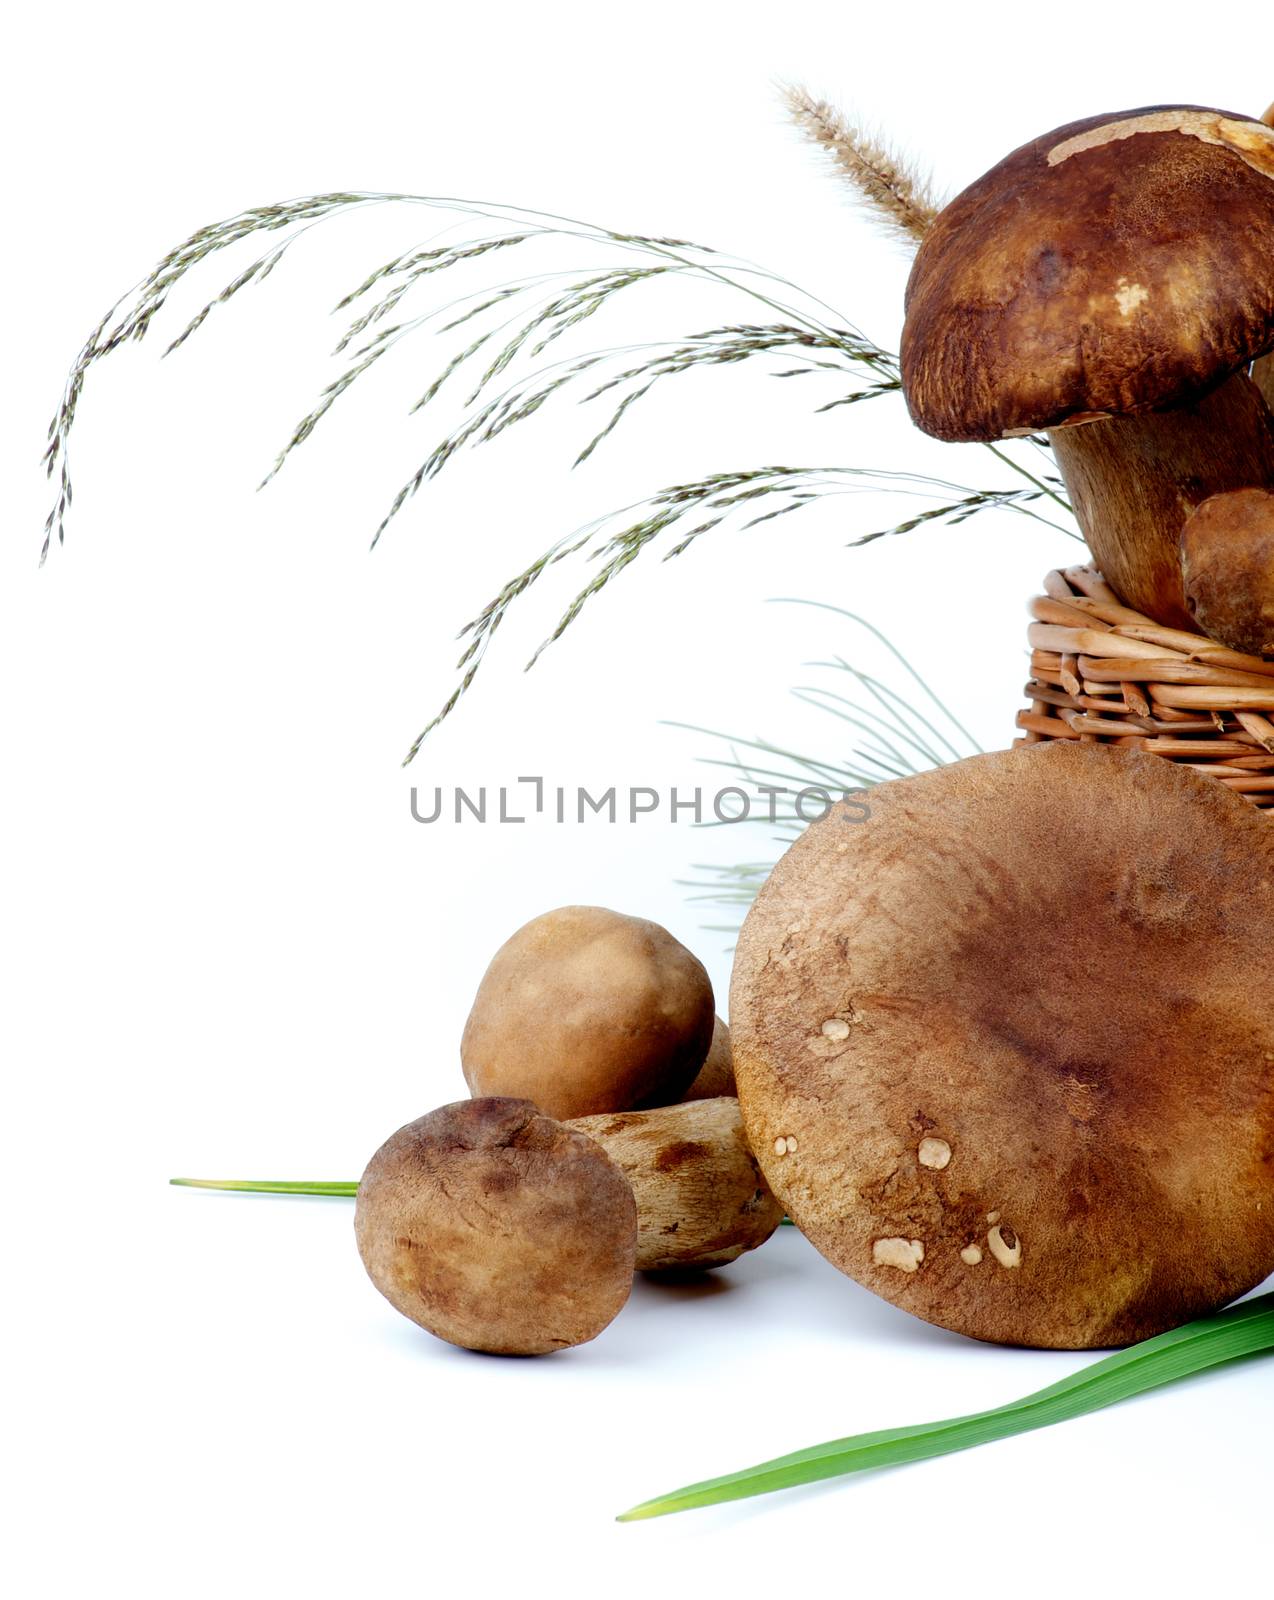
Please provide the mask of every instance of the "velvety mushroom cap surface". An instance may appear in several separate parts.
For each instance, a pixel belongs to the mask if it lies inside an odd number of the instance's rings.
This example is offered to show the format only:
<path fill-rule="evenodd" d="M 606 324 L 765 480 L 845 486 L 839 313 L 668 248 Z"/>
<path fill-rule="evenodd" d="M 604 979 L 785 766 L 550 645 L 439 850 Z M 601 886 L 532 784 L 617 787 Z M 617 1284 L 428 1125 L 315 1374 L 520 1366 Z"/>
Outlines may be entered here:
<path fill-rule="evenodd" d="M 1175 405 L 1200 394 L 1274 345 L 1274 128 L 1236 114 L 1196 107 L 1153 107 L 1092 118 L 1066 125 L 1019 148 L 960 194 L 940 213 L 918 251 L 910 278 L 901 353 L 904 388 L 913 420 L 925 431 L 948 440 L 982 440 Z"/>
<path fill-rule="evenodd" d="M 482 980 L 462 1037 L 461 1054 L 466 1082 L 475 1095 L 510 1095 L 530 1099 L 550 1116 L 566 1118 L 675 1102 L 694 1079 L 708 1052 L 713 1032 L 715 998 L 704 966 L 666 930 L 655 923 L 599 907 L 569 906 L 543 914 L 520 928 L 496 954 Z"/>
<path fill-rule="evenodd" d="M 1185 524 L 1180 539 L 1184 590 L 1191 617 L 1207 634 L 1230 647 L 1252 655 L 1274 655 L 1274 493 L 1261 488 L 1246 488 L 1212 496 L 1196 508 Z"/>
<path fill-rule="evenodd" d="M 443 1339 L 468 1349 L 505 1354 L 542 1354 L 591 1340 L 607 1326 L 629 1297 L 635 1264 L 637 1222 L 635 1201 L 628 1181 L 593 1140 L 542 1115 L 529 1102 L 488 1097 L 444 1106 L 400 1129 L 376 1152 L 359 1182 L 355 1212 L 356 1241 L 366 1269 L 381 1293 L 403 1314 Z"/>
<path fill-rule="evenodd" d="M 802 1231 L 841 1270 L 919 1317 L 980 1339 L 1063 1349 L 1123 1345 L 1209 1312 L 1274 1271 L 1274 832 L 1262 815 L 1219 785 L 1150 754 L 1057 742 L 979 757 L 872 790 L 869 820 L 842 804 L 809 828 L 778 864 L 741 930 L 729 999 L 736 1074 L 748 1136 L 773 1190 Z"/>

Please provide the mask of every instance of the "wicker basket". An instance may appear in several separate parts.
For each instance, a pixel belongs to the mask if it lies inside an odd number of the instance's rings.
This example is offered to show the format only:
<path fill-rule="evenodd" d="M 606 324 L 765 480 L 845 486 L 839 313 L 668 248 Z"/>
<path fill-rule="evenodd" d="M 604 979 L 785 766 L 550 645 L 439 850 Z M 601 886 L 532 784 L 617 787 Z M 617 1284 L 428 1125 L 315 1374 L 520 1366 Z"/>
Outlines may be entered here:
<path fill-rule="evenodd" d="M 1123 604 L 1094 568 L 1087 566 L 1054 571 L 1045 579 L 1045 594 L 1030 602 L 1031 681 L 1024 687 L 1031 704 L 1016 717 L 1022 745 L 1052 739 L 1076 739 L 1142 749 L 1185 764 L 1227 785 L 1262 809 L 1274 808 L 1274 659 L 1249 656 L 1224 648 L 1205 636 L 1162 626 Z"/>

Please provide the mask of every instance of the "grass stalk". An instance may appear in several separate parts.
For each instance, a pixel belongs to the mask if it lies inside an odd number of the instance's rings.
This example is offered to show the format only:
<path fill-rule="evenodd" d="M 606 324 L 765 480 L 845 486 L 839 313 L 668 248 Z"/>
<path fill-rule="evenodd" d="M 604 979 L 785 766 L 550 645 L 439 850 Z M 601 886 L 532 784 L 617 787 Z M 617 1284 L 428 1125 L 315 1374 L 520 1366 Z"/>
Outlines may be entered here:
<path fill-rule="evenodd" d="M 643 1502 L 620 1514 L 617 1521 L 633 1522 L 750 1497 L 857 1472 L 907 1464 L 987 1444 L 1021 1433 L 1071 1420 L 1214 1367 L 1274 1349 L 1274 1293 L 1267 1293 L 1105 1357 L 1064 1379 L 1007 1405 L 939 1422 L 859 1434 L 803 1449 L 733 1473 L 699 1482 Z"/>
<path fill-rule="evenodd" d="M 724 1475 L 695 1483 L 639 1503 L 618 1515 L 617 1522 L 634 1522 L 757 1496 L 841 1476 L 932 1459 L 1080 1417 L 1220 1365 L 1274 1350 L 1274 1293 L 1265 1293 L 1107 1356 L 1054 1383 L 1006 1405 L 937 1422 L 862 1433 L 812 1446 Z M 356 1181 L 227 1180 L 172 1178 L 171 1185 L 229 1192 L 353 1198 L 359 1189 Z"/>
<path fill-rule="evenodd" d="M 145 336 L 189 273 L 264 233 L 268 245 L 181 322 L 165 353 L 183 348 L 216 309 L 269 278 L 291 246 L 319 225 L 346 215 L 394 205 L 446 217 L 443 227 L 377 266 L 334 306 L 343 328 L 333 353 L 343 364 L 291 432 L 265 478 L 267 482 L 374 368 L 421 330 L 433 336 L 465 325 L 466 337 L 418 392 L 411 414 L 424 414 L 442 388 L 466 376 L 458 416 L 394 494 L 371 539 L 373 547 L 424 486 L 464 452 L 503 437 L 510 429 L 567 398 L 601 411 L 573 462 L 584 465 L 651 392 L 672 377 L 753 363 L 775 378 L 827 379 L 840 387 L 829 400 L 815 393 L 815 414 L 900 392 L 899 357 L 875 343 L 835 308 L 775 270 L 689 240 L 632 234 L 561 214 L 511 204 L 396 192 L 336 191 L 253 208 L 196 230 L 111 307 L 80 348 L 49 430 L 46 468 L 56 487 L 40 558 L 63 539 L 72 498 L 69 444 L 86 380 L 102 360 Z M 1071 533 L 1037 509 L 1045 498 L 1066 509 L 1048 472 L 1032 473 L 1000 448 L 992 452 L 1025 481 L 1017 488 L 979 489 L 913 474 L 852 468 L 763 467 L 714 472 L 606 513 L 552 543 L 462 628 L 456 686 L 405 755 L 407 763 L 471 688 L 503 617 L 554 566 L 577 556 L 598 563 L 529 664 L 629 565 L 658 543 L 668 561 L 723 524 L 744 532 L 839 494 L 880 486 L 929 498 L 926 510 L 851 541 L 855 544 L 933 524 L 953 527 L 986 510 L 1006 509 Z M 934 204 L 915 173 L 821 102 L 793 90 L 790 108 L 876 208 L 915 237 L 927 226 Z M 679 338 L 608 344 L 557 357 L 558 344 L 616 302 L 671 281 L 695 281 L 725 296 L 729 309 L 719 322 Z M 416 297 L 442 273 L 493 260 L 517 259 L 556 239 L 611 254 L 590 267 L 522 273 L 416 313 Z M 457 226 L 472 230 L 469 238 L 446 240 Z"/>
<path fill-rule="evenodd" d="M 352 1198 L 357 1194 L 358 1181 L 333 1180 L 309 1180 L 291 1181 L 269 1180 L 204 1179 L 176 1177 L 168 1181 L 174 1186 L 220 1191 L 326 1197 Z"/>

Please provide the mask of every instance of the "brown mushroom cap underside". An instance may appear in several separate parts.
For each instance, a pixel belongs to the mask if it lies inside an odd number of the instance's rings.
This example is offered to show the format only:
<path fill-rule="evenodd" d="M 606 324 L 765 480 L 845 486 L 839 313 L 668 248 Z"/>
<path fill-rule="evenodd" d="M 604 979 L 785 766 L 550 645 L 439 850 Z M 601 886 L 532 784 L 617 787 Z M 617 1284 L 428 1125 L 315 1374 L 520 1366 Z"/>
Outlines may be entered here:
<path fill-rule="evenodd" d="M 576 1119 L 571 1125 L 597 1141 L 633 1185 L 638 1211 L 637 1269 L 644 1271 L 695 1271 L 722 1266 L 764 1243 L 781 1223 L 783 1211 L 768 1186 L 746 1138 L 737 1098 L 722 1096 L 661 1108 Z"/>
<path fill-rule="evenodd" d="M 912 417 L 922 430 L 948 440 L 984 440 L 1176 405 L 1207 390 L 1274 345 L 1274 129 L 1235 113 L 1174 105 L 1121 112 L 1068 124 L 1022 146 L 960 194 L 939 214 L 918 251 L 909 280 L 901 356 L 904 387 Z"/>
<path fill-rule="evenodd" d="M 1234 794 L 1156 756 L 1095 746 L 1051 743 L 972 759 L 874 789 L 869 820 L 858 823 L 839 805 L 804 834 L 780 861 L 741 930 L 730 997 L 736 1072 L 748 1136 L 775 1193 L 810 1240 L 842 1271 L 924 1319 L 984 1340 L 1064 1349 L 1125 1345 L 1214 1309 L 1274 1271 L 1274 828 Z"/>
<path fill-rule="evenodd" d="M 543 914 L 520 928 L 497 952 L 483 978 L 462 1036 L 461 1055 L 466 1082 L 477 1095 L 511 1095 L 532 1099 L 545 1113 L 560 1119 L 678 1101 L 707 1056 L 713 1031 L 714 999 L 708 972 L 691 952 L 658 924 L 600 907 L 568 906 Z"/>
<path fill-rule="evenodd" d="M 598 1335 L 622 1308 L 632 1288 L 637 1230 L 636 1203 L 626 1178 L 593 1140 L 540 1114 L 530 1102 L 488 1097 L 444 1106 L 396 1131 L 376 1152 L 361 1179 L 356 1199 L 355 1230 L 360 1254 L 375 1285 L 400 1312 L 446 1341 L 469 1349 L 502 1354 L 542 1354 L 582 1343 Z"/>

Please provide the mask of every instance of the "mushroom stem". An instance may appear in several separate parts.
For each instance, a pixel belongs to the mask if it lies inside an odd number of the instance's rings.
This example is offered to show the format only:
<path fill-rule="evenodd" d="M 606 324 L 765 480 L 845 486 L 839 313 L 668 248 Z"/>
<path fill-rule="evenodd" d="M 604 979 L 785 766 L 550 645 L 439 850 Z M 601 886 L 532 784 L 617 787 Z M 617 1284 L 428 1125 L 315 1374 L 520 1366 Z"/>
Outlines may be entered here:
<path fill-rule="evenodd" d="M 576 1118 L 565 1124 L 597 1142 L 630 1182 L 636 1199 L 638 1223 L 636 1268 L 640 1271 L 698 1270 L 724 1265 L 768 1240 L 784 1216 L 747 1143 L 737 1098 L 718 1097 L 661 1108 Z"/>
<path fill-rule="evenodd" d="M 1196 630 L 1183 585 L 1179 540 L 1186 518 L 1206 499 L 1233 489 L 1274 486 L 1274 419 L 1254 381 L 1240 371 L 1197 402 L 1171 410 L 1096 421 L 1052 430 L 1049 437 L 1094 561 L 1122 601 L 1168 626 Z"/>

